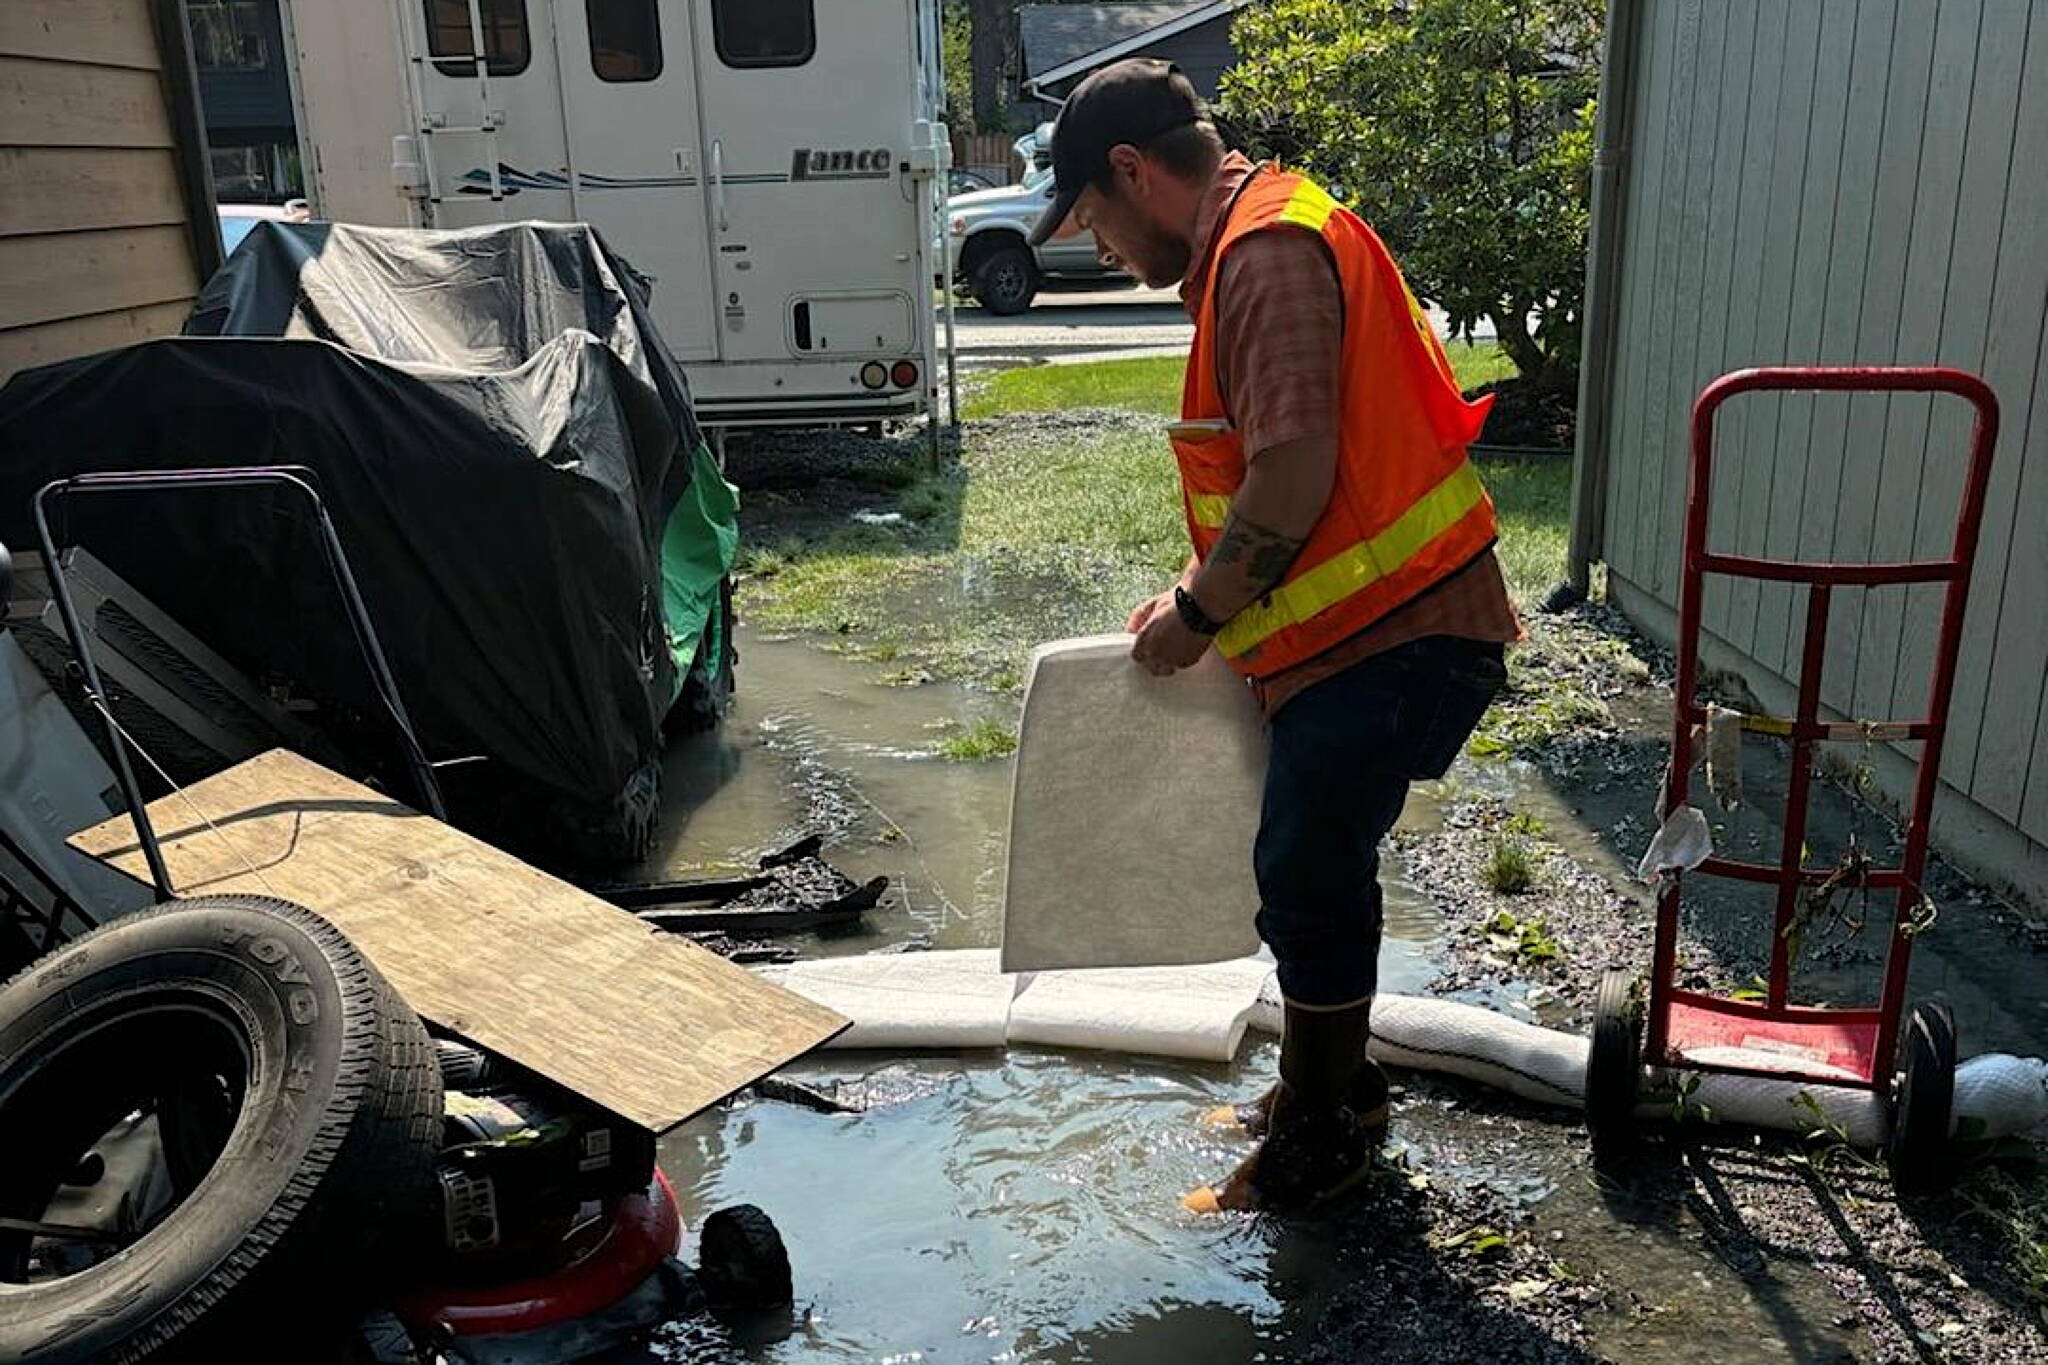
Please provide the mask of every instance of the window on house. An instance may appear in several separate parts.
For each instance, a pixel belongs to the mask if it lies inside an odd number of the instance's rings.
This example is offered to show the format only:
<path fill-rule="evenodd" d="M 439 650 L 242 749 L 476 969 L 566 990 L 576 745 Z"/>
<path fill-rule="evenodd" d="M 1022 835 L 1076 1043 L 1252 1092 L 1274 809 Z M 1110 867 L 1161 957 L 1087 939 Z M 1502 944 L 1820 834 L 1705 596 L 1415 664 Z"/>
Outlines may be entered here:
<path fill-rule="evenodd" d="M 649 81 L 659 76 L 663 65 L 657 0 L 586 0 L 586 14 L 593 70 L 599 79 L 611 82 Z"/>
<path fill-rule="evenodd" d="M 270 46 L 260 5 L 254 0 L 201 0 L 187 7 L 188 25 L 192 40 L 194 62 L 199 69 L 210 71 L 260 71 L 269 67 Z"/>
<path fill-rule="evenodd" d="M 531 55 L 524 0 L 477 0 L 489 75 L 512 76 L 526 69 Z M 437 70 L 452 77 L 474 74 L 470 0 L 424 0 L 429 51 Z"/>
<path fill-rule="evenodd" d="M 774 67 L 803 65 L 814 55 L 816 44 L 813 0 L 712 0 L 714 40 L 719 59 L 731 67 Z"/>

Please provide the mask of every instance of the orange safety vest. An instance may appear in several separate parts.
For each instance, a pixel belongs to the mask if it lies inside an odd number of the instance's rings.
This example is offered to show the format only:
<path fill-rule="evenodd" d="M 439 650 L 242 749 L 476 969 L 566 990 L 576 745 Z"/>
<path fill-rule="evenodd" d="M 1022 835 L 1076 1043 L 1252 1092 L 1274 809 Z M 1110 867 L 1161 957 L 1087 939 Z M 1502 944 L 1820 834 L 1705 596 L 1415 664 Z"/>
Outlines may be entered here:
<path fill-rule="evenodd" d="M 1245 450 L 1226 413 L 1216 368 L 1215 288 L 1224 255 L 1250 232 L 1290 229 L 1316 232 L 1330 248 L 1341 284 L 1344 310 L 1338 467 L 1331 498 L 1295 563 L 1270 593 L 1226 622 L 1216 646 L 1238 672 L 1261 679 L 1313 657 L 1370 625 L 1473 562 L 1497 538 L 1493 505 L 1465 454 L 1492 402 L 1463 399 L 1444 350 L 1387 249 L 1370 227 L 1310 180 L 1274 167 L 1259 167 L 1239 191 L 1217 235 L 1186 368 L 1181 420 L 1168 429 L 1181 477 L 1189 532 L 1197 555 L 1205 559 L 1214 547 L 1246 468 Z"/>

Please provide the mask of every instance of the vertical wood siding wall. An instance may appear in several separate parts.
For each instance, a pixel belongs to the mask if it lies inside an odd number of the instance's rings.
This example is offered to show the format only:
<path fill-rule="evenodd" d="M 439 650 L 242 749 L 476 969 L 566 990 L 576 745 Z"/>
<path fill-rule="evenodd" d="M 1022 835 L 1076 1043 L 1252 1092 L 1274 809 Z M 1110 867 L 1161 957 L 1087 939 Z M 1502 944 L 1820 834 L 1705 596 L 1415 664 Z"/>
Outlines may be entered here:
<path fill-rule="evenodd" d="M 1622 599 L 1675 607 L 1684 510 L 1689 405 L 1717 373 L 1764 363 L 1945 363 L 1982 374 L 1997 393 L 2004 416 L 1967 620 L 1943 779 L 1978 808 L 1951 825 L 2003 826 L 2014 880 L 2048 887 L 2048 372 L 2048 0 L 1646 0 L 1627 169 L 1602 552 Z M 1907 558 L 1946 550 L 1959 500 L 1970 415 L 1960 400 L 1826 396 L 1736 399 L 1719 418 L 1710 543 L 1747 554 L 1848 560 Z M 1937 588 L 1837 591 L 1821 695 L 1842 716 L 1916 715 L 1924 705 L 1938 613 Z M 1763 680 L 1788 678 L 1798 665 L 1804 590 L 1710 578 L 1705 625 Z"/>

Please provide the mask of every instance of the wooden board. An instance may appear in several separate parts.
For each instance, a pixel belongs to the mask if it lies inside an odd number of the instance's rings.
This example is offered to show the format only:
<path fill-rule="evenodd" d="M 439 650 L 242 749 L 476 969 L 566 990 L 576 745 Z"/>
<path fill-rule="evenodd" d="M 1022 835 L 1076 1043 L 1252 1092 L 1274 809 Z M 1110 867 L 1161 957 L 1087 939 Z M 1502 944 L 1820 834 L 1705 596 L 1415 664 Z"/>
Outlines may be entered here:
<path fill-rule="evenodd" d="M 154 70 L 159 66 L 159 54 L 147 0 L 5 0 L 0 5 L 0 54 Z"/>
<path fill-rule="evenodd" d="M 159 73 L 152 71 L 81 65 L 0 56 L 0 145 L 41 146 L 166 147 L 176 145 Z"/>
<path fill-rule="evenodd" d="M 350 937 L 425 1019 L 547 1077 L 631 1121 L 659 1134 L 838 1034 L 848 1021 L 504 853 L 289 752 L 272 750 L 150 806 L 180 896 L 233 892 L 279 896 L 319 911 Z M 148 873 L 125 816 L 74 836 L 72 845 L 140 878 Z"/>
<path fill-rule="evenodd" d="M 0 383 L 19 370 L 107 350 L 178 332 L 190 307 L 190 297 L 156 304 L 0 331 Z"/>
<path fill-rule="evenodd" d="M 16 327 L 194 297 L 199 285 L 190 236 L 182 224 L 160 226 L 0 238 L 0 327 Z"/>
<path fill-rule="evenodd" d="M 174 155 L 169 149 L 0 147 L 0 183 L 10 187 L 0 199 L 0 236 L 184 223 L 187 217 Z"/>

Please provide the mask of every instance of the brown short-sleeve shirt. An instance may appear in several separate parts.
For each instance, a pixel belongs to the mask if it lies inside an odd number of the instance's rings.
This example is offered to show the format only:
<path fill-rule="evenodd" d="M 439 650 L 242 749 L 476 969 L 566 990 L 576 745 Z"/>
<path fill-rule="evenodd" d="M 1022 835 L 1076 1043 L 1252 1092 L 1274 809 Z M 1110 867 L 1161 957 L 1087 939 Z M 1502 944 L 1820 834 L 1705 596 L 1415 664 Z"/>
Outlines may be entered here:
<path fill-rule="evenodd" d="M 1231 421 L 1241 437 L 1248 461 L 1279 444 L 1339 432 L 1343 301 L 1333 259 L 1319 233 L 1278 229 L 1249 235 L 1232 246 L 1218 275 L 1215 317 L 1218 382 Z M 1325 652 L 1258 683 L 1256 689 L 1268 716 L 1307 688 L 1371 656 L 1430 634 L 1506 643 L 1524 638 L 1494 554 L 1490 549 L 1466 568 Z M 1206 193 L 1198 216 L 1192 264 L 1179 292 L 1191 314 L 1197 312 L 1210 268 L 1209 251 L 1227 205 L 1255 164 L 1235 151 L 1226 157 Z"/>

